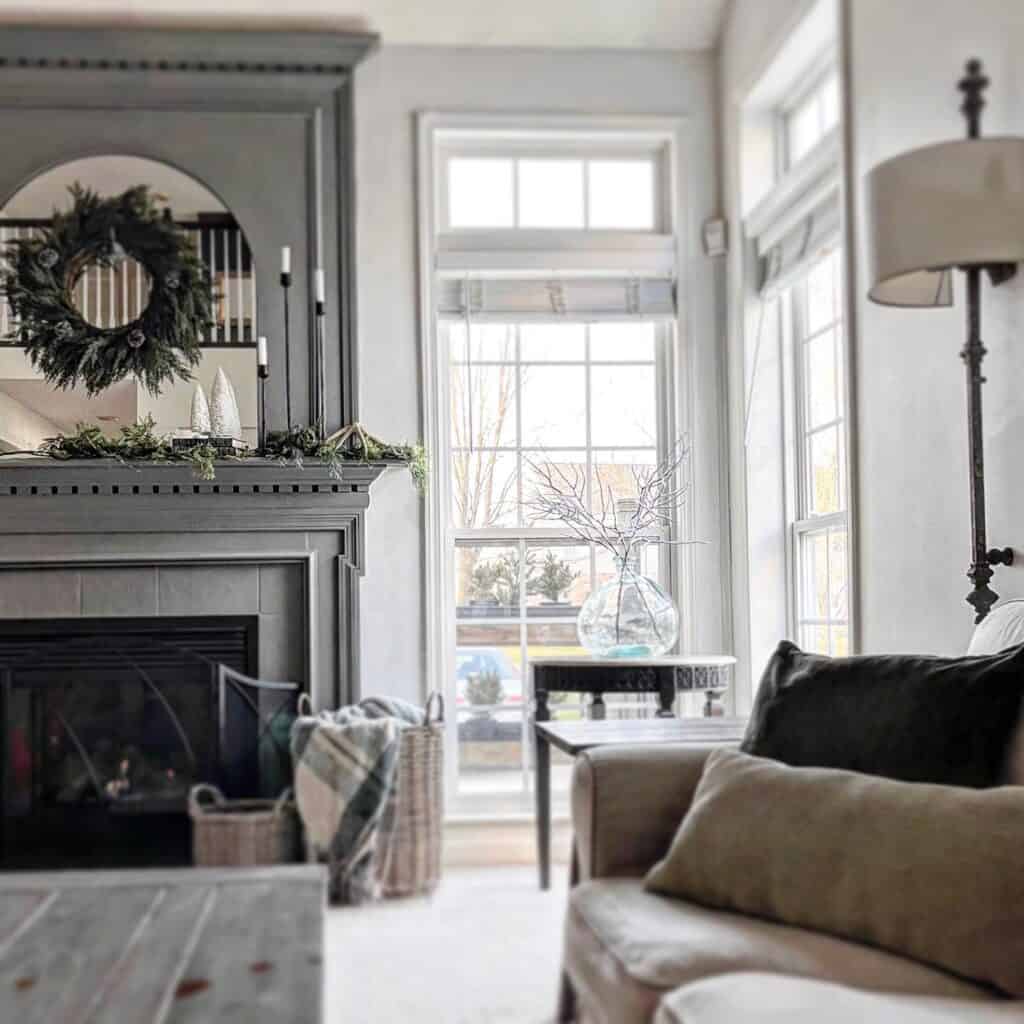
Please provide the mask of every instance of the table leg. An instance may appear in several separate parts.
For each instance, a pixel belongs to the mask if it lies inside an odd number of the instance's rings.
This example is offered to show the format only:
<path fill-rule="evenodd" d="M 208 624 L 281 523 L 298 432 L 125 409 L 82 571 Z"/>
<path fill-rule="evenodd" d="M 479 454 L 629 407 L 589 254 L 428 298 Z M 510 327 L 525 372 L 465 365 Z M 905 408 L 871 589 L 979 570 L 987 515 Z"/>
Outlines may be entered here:
<path fill-rule="evenodd" d="M 589 717 L 593 720 L 606 720 L 607 709 L 602 693 L 593 693 L 589 709 Z"/>
<path fill-rule="evenodd" d="M 547 891 L 550 887 L 551 823 L 550 788 L 550 746 L 548 740 L 535 731 L 536 747 L 536 798 L 538 854 L 540 888 Z"/>
<path fill-rule="evenodd" d="M 550 743 L 534 728 L 535 748 L 535 764 L 536 776 L 535 781 L 539 878 L 541 890 L 548 890 L 550 886 L 551 826 L 550 762 Z M 535 722 L 549 721 L 551 716 L 548 704 L 548 695 L 546 689 L 537 689 L 536 694 Z"/>
<path fill-rule="evenodd" d="M 656 717 L 663 718 L 669 718 L 674 717 L 674 713 L 673 709 L 676 697 L 676 686 L 674 676 L 670 679 L 662 681 L 659 686 L 658 696 L 659 708 Z"/>

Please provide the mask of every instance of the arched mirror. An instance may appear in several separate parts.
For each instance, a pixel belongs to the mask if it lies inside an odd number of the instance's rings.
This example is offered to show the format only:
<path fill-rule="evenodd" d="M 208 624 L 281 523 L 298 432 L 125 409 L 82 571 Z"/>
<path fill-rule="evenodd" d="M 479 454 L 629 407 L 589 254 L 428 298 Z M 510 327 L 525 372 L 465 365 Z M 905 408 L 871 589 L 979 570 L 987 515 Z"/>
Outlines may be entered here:
<path fill-rule="evenodd" d="M 202 184 L 177 169 L 152 160 L 123 156 L 98 156 L 67 162 L 42 173 L 17 192 L 0 211 L 0 244 L 5 270 L 27 264 L 20 279 L 42 296 L 42 307 L 18 300 L 9 287 L 0 308 L 0 451 L 34 450 L 45 438 L 75 430 L 79 424 L 95 424 L 109 434 L 152 417 L 157 434 L 185 437 L 212 432 L 255 445 L 257 437 L 256 361 L 257 295 L 252 256 L 241 227 L 219 199 Z M 62 388 L 53 364 L 29 354 L 41 331 L 50 353 L 75 352 L 74 370 L 107 359 L 112 383 L 96 386 L 97 374 Z M 82 195 L 95 201 L 89 232 L 81 231 Z M 163 342 L 193 329 L 188 350 Z M 157 366 L 149 378 L 139 367 Z M 71 221 L 79 229 L 77 237 L 66 225 Z"/>

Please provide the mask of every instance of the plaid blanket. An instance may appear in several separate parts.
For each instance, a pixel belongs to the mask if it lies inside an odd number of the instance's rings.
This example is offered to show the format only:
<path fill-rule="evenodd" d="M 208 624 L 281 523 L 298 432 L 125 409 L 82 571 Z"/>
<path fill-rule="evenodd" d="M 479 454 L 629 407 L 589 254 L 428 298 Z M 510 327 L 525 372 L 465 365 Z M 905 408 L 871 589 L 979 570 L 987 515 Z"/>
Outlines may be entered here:
<path fill-rule="evenodd" d="M 356 904 L 378 896 L 378 862 L 388 851 L 402 727 L 424 723 L 424 711 L 398 699 L 368 698 L 360 704 L 312 716 L 299 716 L 292 727 L 291 748 L 295 774 L 295 797 L 309 840 L 320 855 L 326 855 L 330 876 L 331 900 Z"/>

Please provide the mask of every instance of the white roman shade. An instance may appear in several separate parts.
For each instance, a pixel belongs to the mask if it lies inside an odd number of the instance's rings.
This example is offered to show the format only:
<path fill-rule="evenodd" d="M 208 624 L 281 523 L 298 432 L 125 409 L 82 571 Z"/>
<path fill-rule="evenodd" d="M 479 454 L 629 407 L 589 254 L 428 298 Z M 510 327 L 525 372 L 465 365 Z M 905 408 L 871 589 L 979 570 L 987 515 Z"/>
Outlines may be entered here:
<path fill-rule="evenodd" d="M 838 188 L 808 210 L 795 218 L 787 218 L 787 223 L 774 231 L 767 230 L 757 239 L 757 249 L 759 273 L 758 290 L 763 297 L 768 298 L 787 288 L 808 271 L 812 264 L 841 241 L 841 217 Z"/>
<path fill-rule="evenodd" d="M 576 320 L 670 320 L 676 317 L 675 285 L 672 279 L 611 276 L 594 277 L 441 277 L 436 291 L 438 316 L 443 319 L 508 322 Z"/>

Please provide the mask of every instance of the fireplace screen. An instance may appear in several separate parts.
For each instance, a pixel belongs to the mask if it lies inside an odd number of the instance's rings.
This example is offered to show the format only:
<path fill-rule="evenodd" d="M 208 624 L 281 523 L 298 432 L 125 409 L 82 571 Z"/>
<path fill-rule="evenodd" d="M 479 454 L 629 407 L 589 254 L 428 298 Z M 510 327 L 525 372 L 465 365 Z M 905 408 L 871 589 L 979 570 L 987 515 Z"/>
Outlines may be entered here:
<path fill-rule="evenodd" d="M 0 623 L 0 721 L 3 725 L 3 851 L 76 846 L 82 841 L 110 845 L 110 837 L 156 838 L 160 818 L 183 820 L 188 789 L 198 781 L 215 782 L 231 795 L 250 796 L 279 792 L 289 778 L 288 737 L 298 687 L 292 684 L 263 684 L 248 677 L 256 672 L 256 616 L 187 619 L 87 620 Z"/>

